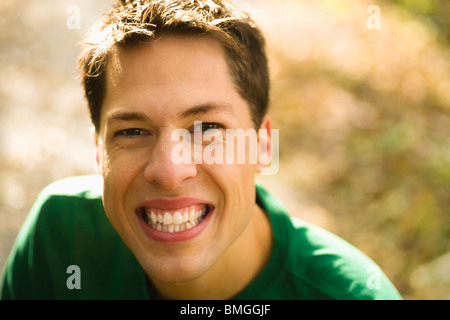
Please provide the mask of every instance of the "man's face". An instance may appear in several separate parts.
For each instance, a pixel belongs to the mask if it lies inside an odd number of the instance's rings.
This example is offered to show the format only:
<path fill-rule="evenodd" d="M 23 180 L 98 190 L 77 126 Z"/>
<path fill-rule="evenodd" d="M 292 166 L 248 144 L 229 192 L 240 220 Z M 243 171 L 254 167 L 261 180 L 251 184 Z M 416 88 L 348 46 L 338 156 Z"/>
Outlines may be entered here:
<path fill-rule="evenodd" d="M 231 251 L 240 249 L 231 245 L 238 239 L 243 239 L 255 212 L 254 164 L 175 164 L 172 160 L 172 148 L 180 142 L 171 140 L 171 136 L 175 129 L 184 129 L 194 133 L 194 121 L 202 121 L 206 129 L 217 128 L 225 134 L 225 129 L 248 129 L 253 127 L 247 102 L 238 94 L 228 71 L 223 49 L 217 41 L 207 37 L 192 37 L 170 36 L 154 42 L 127 49 L 118 49 L 108 65 L 106 93 L 101 112 L 101 123 L 97 136 L 97 156 L 99 169 L 104 178 L 104 189 L 103 202 L 110 222 L 136 257 L 146 272 L 153 280 L 177 282 L 195 279 L 211 269 L 218 262 L 233 256 Z M 265 121 L 262 126 L 268 127 L 269 123 Z"/>

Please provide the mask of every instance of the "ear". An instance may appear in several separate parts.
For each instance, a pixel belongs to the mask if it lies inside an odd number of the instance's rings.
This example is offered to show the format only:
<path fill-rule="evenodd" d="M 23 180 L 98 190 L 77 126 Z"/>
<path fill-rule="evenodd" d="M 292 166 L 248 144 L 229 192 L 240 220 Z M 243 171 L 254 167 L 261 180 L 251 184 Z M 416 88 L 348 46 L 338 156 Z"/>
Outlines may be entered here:
<path fill-rule="evenodd" d="M 95 147 L 95 158 L 97 174 L 102 172 L 101 168 L 100 155 L 99 141 L 97 140 L 99 139 L 96 131 L 94 127 L 93 125 L 90 129 L 91 138 L 93 139 Z"/>
<path fill-rule="evenodd" d="M 266 115 L 263 119 L 258 133 L 258 148 L 259 146 L 258 162 L 256 166 L 256 172 L 261 173 L 263 169 L 269 165 L 271 157 L 272 143 L 272 125 L 270 116 Z"/>

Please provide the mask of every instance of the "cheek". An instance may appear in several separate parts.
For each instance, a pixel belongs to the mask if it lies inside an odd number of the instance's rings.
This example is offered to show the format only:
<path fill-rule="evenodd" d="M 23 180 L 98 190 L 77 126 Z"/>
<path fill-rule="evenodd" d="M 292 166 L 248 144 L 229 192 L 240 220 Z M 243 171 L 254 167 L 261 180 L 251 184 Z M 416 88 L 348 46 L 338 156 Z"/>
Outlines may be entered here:
<path fill-rule="evenodd" d="M 146 153 L 142 151 L 135 151 L 125 150 L 119 147 L 109 148 L 104 148 L 99 145 L 99 169 L 105 180 L 112 180 L 113 183 L 116 180 L 123 182 L 118 185 L 125 183 L 129 178 L 137 173 L 145 165 L 147 160 Z"/>
<path fill-rule="evenodd" d="M 136 178 L 140 173 L 139 163 L 122 154 L 117 153 L 112 156 L 108 155 L 103 158 L 103 178 L 104 182 L 103 191 L 103 203 L 106 215 L 111 224 L 122 238 L 128 245 L 133 246 L 136 232 L 135 227 L 135 219 L 133 202 L 136 192 Z"/>
<path fill-rule="evenodd" d="M 226 237 L 228 238 L 230 245 L 243 235 L 249 224 L 252 218 L 254 210 L 255 195 L 254 176 L 250 165 L 235 165 L 236 167 L 233 171 L 233 175 L 229 174 L 227 185 L 227 192 L 225 196 L 224 219 L 229 222 L 228 227 L 222 231 L 227 233 Z"/>
<path fill-rule="evenodd" d="M 103 198 L 105 209 L 109 217 L 111 215 L 117 216 L 118 212 L 123 210 L 126 206 L 128 196 L 136 178 L 145 166 L 145 157 L 141 154 L 135 154 L 131 152 L 125 152 L 122 150 L 102 150 L 99 157 L 99 168 L 103 177 L 104 183 Z"/>
<path fill-rule="evenodd" d="M 255 165 L 233 164 L 224 164 L 210 166 L 204 171 L 208 171 L 210 177 L 218 187 L 222 196 L 222 207 L 223 213 L 220 219 L 223 219 L 223 223 L 230 224 L 234 224 L 233 228 L 241 229 L 240 225 L 244 224 L 245 225 L 253 211 L 255 200 L 255 187 L 254 183 L 255 173 Z"/>

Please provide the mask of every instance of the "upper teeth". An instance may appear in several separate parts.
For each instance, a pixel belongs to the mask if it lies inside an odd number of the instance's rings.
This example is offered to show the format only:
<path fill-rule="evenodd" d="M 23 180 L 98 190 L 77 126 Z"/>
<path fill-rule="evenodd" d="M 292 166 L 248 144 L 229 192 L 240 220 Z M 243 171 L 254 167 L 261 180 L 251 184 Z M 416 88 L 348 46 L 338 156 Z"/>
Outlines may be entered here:
<path fill-rule="evenodd" d="M 203 217 L 207 209 L 206 205 L 194 205 L 192 206 L 175 210 L 163 210 L 155 208 L 147 208 L 145 209 L 148 219 L 149 219 L 148 224 L 159 231 L 172 232 L 184 231 L 189 229 L 193 227 L 199 223 Z"/>

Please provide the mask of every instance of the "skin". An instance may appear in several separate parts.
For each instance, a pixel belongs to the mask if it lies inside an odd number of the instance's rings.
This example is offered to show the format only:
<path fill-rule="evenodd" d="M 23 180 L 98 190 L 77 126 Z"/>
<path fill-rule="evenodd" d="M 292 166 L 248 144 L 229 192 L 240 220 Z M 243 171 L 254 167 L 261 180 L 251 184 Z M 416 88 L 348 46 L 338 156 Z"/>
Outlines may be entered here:
<path fill-rule="evenodd" d="M 267 216 L 255 203 L 254 177 L 262 167 L 258 164 L 174 164 L 171 160 L 171 151 L 178 141 L 171 141 L 171 134 L 175 129 L 182 128 L 193 132 L 194 120 L 206 123 L 220 123 L 219 130 L 242 128 L 246 130 L 253 127 L 248 104 L 238 93 L 229 74 L 223 48 L 215 39 L 206 36 L 196 37 L 166 36 L 160 40 L 125 49 L 117 49 L 108 64 L 105 100 L 101 112 L 101 124 L 96 136 L 97 158 L 98 168 L 104 179 L 103 203 L 110 222 L 136 257 L 157 290 L 163 297 L 171 299 L 227 299 L 238 293 L 262 270 L 269 258 L 272 240 L 271 228 Z M 205 229 L 195 238 L 180 242 L 168 243 L 154 240 L 145 234 L 137 218 L 136 210 L 141 202 L 158 198 L 171 199 L 184 196 L 198 198 L 215 208 Z M 270 129 L 270 118 L 266 116 L 260 128 Z M 142 129 L 135 131 L 122 131 L 135 128 Z M 210 106 L 203 109 L 197 106 Z"/>

